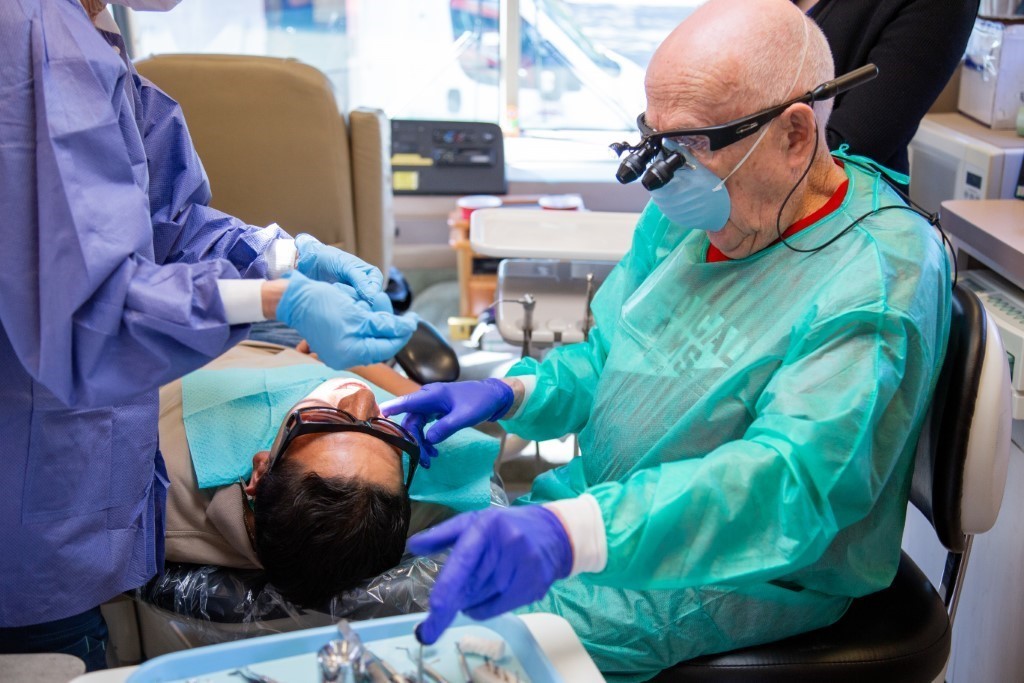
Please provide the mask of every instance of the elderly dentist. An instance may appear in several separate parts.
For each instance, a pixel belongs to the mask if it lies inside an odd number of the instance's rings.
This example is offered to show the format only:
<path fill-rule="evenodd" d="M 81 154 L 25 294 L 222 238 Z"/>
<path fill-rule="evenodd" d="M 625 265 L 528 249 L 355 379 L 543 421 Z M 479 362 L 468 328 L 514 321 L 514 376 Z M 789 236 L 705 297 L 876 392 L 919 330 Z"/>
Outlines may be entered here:
<path fill-rule="evenodd" d="M 81 0 L 4 0 L 0 13 L 0 209 L 5 228 L 0 287 L 0 489 L 0 652 L 63 651 L 81 656 L 93 668 L 101 666 L 106 630 L 96 606 L 121 592 L 140 586 L 162 569 L 166 472 L 157 445 L 158 387 L 208 362 L 248 335 L 248 323 L 275 317 L 297 329 L 326 363 L 338 368 L 379 361 L 395 354 L 410 337 L 415 323 L 393 316 L 376 268 L 305 235 L 294 241 L 278 227 L 253 227 L 209 207 L 210 188 L 177 103 L 135 73 L 103 1 Z M 120 4 L 141 9 L 170 9 L 175 0 L 123 0 Z M 292 268 L 288 279 L 267 280 Z"/>
<path fill-rule="evenodd" d="M 435 385 L 381 407 L 387 416 L 407 412 L 406 425 L 420 431 L 426 443 L 436 443 L 461 426 L 498 418 L 509 431 L 536 440 L 579 432 L 581 457 L 538 478 L 523 506 L 463 515 L 411 539 L 410 547 L 421 553 L 453 548 L 431 596 L 429 616 L 418 631 L 425 642 L 434 642 L 459 611 L 480 619 L 519 607 L 566 616 L 609 681 L 644 680 L 672 664 L 701 654 L 774 640 L 833 623 L 853 598 L 889 585 L 897 567 L 915 442 L 944 353 L 950 306 L 949 268 L 942 245 L 925 219 L 908 210 L 874 162 L 839 152 L 830 156 L 824 139 L 830 101 L 791 101 L 833 78 L 830 50 L 820 31 L 787 0 L 709 0 L 672 32 L 652 57 L 646 76 L 647 107 L 639 131 L 676 173 L 652 197 L 637 226 L 631 248 L 592 302 L 597 325 L 588 342 L 556 348 L 541 362 L 523 360 L 502 380 Z M 765 115 L 757 126 L 738 120 L 759 112 Z"/>

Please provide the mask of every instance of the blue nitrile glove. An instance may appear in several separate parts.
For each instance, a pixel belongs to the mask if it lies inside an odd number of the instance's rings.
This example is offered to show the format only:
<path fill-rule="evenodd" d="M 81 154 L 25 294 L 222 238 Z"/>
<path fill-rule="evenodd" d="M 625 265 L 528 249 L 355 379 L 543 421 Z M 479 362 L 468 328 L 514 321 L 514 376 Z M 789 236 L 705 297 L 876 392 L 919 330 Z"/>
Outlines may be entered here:
<path fill-rule="evenodd" d="M 370 309 L 376 312 L 384 312 L 390 314 L 394 312 L 391 300 L 385 291 L 382 291 L 371 300 L 367 302 L 367 300 L 358 293 L 352 286 L 341 283 L 333 283 L 338 287 L 349 293 L 353 299 L 369 303 Z M 403 316 L 408 317 L 414 317 L 414 313 L 408 312 Z"/>
<path fill-rule="evenodd" d="M 373 311 L 369 304 L 354 297 L 352 289 L 340 284 L 330 284 L 310 279 L 294 270 L 288 277 L 288 285 L 276 310 L 277 319 L 294 328 L 308 341 L 312 351 L 318 354 L 321 361 L 333 368 L 340 369 L 382 361 L 391 358 L 408 342 L 416 327 L 415 320 L 395 316 L 391 313 Z"/>
<path fill-rule="evenodd" d="M 385 417 L 406 413 L 403 426 L 415 436 L 421 448 L 420 465 L 429 469 L 431 458 L 438 456 L 435 445 L 460 430 L 487 421 L 496 421 L 506 414 L 514 402 L 514 393 L 511 387 L 502 380 L 491 378 L 486 380 L 428 384 L 415 393 L 388 401 L 379 407 Z M 423 428 L 429 421 L 438 420 L 424 433 Z"/>
<path fill-rule="evenodd" d="M 567 533 L 558 517 L 551 511 L 538 504 L 512 508 L 494 508 L 463 514 L 408 539 L 410 551 L 421 555 L 435 553 L 452 546 L 451 552 L 436 581 L 429 600 L 430 613 L 418 629 L 418 636 L 424 644 L 434 644 L 460 611 L 475 619 L 486 619 L 538 600 L 544 596 L 556 580 L 569 576 L 573 562 L 572 547 Z"/>
<path fill-rule="evenodd" d="M 325 245 L 314 237 L 303 233 L 295 237 L 295 245 L 298 251 L 297 270 L 307 277 L 329 283 L 341 283 L 351 285 L 363 300 L 372 304 L 384 291 L 384 277 L 379 269 L 353 255 L 331 246 Z"/>

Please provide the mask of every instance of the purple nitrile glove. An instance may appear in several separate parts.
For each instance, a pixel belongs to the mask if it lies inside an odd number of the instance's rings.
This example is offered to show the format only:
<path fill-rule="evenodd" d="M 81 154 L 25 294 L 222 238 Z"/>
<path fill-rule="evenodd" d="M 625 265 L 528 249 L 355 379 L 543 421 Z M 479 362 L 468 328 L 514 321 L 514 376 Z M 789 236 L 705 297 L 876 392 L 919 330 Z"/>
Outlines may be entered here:
<path fill-rule="evenodd" d="M 415 393 L 388 401 L 380 406 L 382 414 L 386 417 L 405 413 L 403 426 L 417 437 L 421 448 L 420 464 L 429 469 L 431 458 L 437 456 L 436 444 L 446 439 L 459 430 L 487 421 L 498 420 L 506 414 L 514 402 L 514 393 L 511 387 L 502 380 L 492 378 L 479 381 L 471 381 L 428 384 Z M 425 425 L 433 419 L 438 421 L 423 433 Z"/>
<path fill-rule="evenodd" d="M 432 554 L 451 547 L 451 552 L 435 583 L 429 599 L 430 613 L 418 630 L 417 637 L 425 644 L 434 644 L 460 611 L 475 619 L 486 619 L 538 600 L 544 596 L 556 580 L 569 576 L 574 561 L 569 536 L 557 515 L 540 504 L 511 508 L 494 508 L 463 514 L 409 539 L 408 548 L 416 554 Z"/>

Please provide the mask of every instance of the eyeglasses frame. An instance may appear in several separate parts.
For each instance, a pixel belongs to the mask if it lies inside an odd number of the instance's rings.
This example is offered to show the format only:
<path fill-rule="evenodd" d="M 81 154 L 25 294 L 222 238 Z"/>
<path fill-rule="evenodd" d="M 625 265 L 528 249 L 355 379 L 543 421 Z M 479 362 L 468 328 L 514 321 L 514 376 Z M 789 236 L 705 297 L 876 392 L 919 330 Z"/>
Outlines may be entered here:
<path fill-rule="evenodd" d="M 370 435 L 410 455 L 409 473 L 406 475 L 405 488 L 408 492 L 419 463 L 420 448 L 413 435 L 400 424 L 384 417 L 377 417 L 366 420 L 360 420 L 347 411 L 327 406 L 308 406 L 291 410 L 280 428 L 270 451 L 266 473 L 269 473 L 287 450 L 288 446 L 298 437 L 310 434 L 356 432 Z M 303 422 L 301 416 L 308 413 L 323 413 L 341 416 L 349 422 Z M 384 423 L 396 429 L 400 434 L 393 434 L 376 427 L 377 423 Z"/>
<path fill-rule="evenodd" d="M 708 139 L 710 151 L 716 151 L 741 140 L 755 133 L 772 120 L 782 114 L 792 105 L 802 103 L 811 105 L 815 102 L 832 98 L 877 76 L 878 68 L 873 64 L 869 64 L 820 85 L 804 94 L 780 104 L 744 117 L 722 124 L 700 128 L 678 129 L 666 131 L 656 131 L 646 123 L 644 111 L 637 116 L 637 126 L 641 133 L 642 139 L 637 145 L 613 144 L 612 148 L 619 154 L 626 149 L 639 150 L 645 147 L 649 149 L 653 146 L 659 148 L 665 138 L 702 136 Z"/>

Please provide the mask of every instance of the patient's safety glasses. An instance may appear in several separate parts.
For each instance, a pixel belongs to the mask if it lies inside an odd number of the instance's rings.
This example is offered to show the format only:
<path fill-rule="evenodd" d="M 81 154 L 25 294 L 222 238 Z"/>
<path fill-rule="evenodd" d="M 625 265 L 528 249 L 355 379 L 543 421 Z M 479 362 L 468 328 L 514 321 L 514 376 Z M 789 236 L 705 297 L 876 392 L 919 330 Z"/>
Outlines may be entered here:
<path fill-rule="evenodd" d="M 291 443 L 298 437 L 309 434 L 347 432 L 356 432 L 370 435 L 410 455 L 405 487 L 408 491 L 419 461 L 420 450 L 413 435 L 398 423 L 382 417 L 374 417 L 367 420 L 361 420 L 344 410 L 325 406 L 310 406 L 293 410 L 283 422 L 270 451 L 267 472 L 271 471 Z"/>
<path fill-rule="evenodd" d="M 637 117 L 637 125 L 642 137 L 640 142 L 634 145 L 623 142 L 610 144 L 611 149 L 619 156 L 628 151 L 615 176 L 622 184 L 630 183 L 641 177 L 644 187 L 652 191 L 664 186 L 673 176 L 676 170 L 685 163 L 685 155 L 675 149 L 663 154 L 663 141 L 669 140 L 693 153 L 716 151 L 739 141 L 761 130 L 771 121 L 782 114 L 792 105 L 802 103 L 811 105 L 815 102 L 832 98 L 875 77 L 879 71 L 874 64 L 868 64 L 833 80 L 825 82 L 804 94 L 788 101 L 742 118 L 718 125 L 698 128 L 656 131 L 647 124 L 644 112 Z"/>

